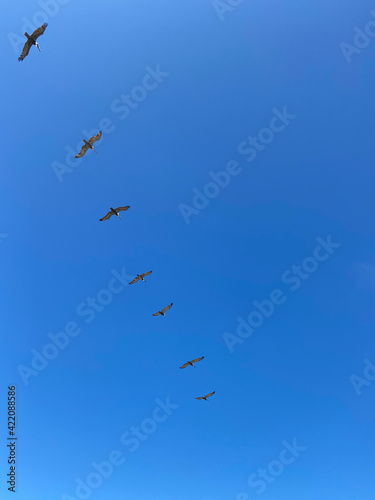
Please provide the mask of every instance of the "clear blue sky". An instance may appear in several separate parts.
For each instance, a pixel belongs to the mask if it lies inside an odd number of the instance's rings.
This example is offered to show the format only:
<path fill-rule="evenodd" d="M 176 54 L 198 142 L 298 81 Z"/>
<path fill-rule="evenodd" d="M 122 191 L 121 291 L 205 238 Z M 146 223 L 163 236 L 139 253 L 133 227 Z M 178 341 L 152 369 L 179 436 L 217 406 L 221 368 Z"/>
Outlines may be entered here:
<path fill-rule="evenodd" d="M 210 0 L 171 1 L 139 0 L 49 2 L 45 15 L 39 2 L 22 0 L 2 5 L 0 54 L 3 67 L 0 81 L 2 156 L 0 250 L 2 299 L 0 303 L 2 340 L 1 499 L 7 496 L 6 386 L 17 385 L 17 497 L 21 500 L 124 499 L 307 500 L 374 500 L 375 292 L 374 158 L 375 152 L 375 38 L 360 40 L 348 63 L 340 43 L 354 44 L 355 27 L 363 29 L 371 19 L 372 2 L 246 0 L 226 9 Z M 17 61 L 34 16 L 38 27 L 46 19 L 49 27 L 23 63 Z M 103 129 L 103 139 L 80 161 L 72 159 L 84 139 Z M 131 205 L 122 220 L 99 221 L 112 206 Z M 254 301 L 263 302 L 271 296 L 279 301 L 272 312 L 255 313 Z M 122 286 L 136 274 L 152 270 L 147 283 Z M 206 358 L 194 368 L 180 370 L 179 365 L 200 355 Z M 175 303 L 165 318 L 151 315 L 171 302 Z M 100 476 L 93 465 L 111 460 L 120 464 L 103 468 Z M 213 183 L 212 176 L 228 168 L 231 173 L 220 174 L 222 188 Z M 260 327 L 239 326 L 249 315 Z M 36 351 L 55 358 L 47 361 L 33 359 Z M 194 398 L 216 390 L 207 403 Z M 92 489 L 78 488 L 77 477 Z M 195 199 L 198 190 L 212 198 Z M 50 347 L 53 338 L 66 348 Z M 287 451 L 295 442 L 299 452 Z M 168 400 L 173 407 L 162 410 Z"/>

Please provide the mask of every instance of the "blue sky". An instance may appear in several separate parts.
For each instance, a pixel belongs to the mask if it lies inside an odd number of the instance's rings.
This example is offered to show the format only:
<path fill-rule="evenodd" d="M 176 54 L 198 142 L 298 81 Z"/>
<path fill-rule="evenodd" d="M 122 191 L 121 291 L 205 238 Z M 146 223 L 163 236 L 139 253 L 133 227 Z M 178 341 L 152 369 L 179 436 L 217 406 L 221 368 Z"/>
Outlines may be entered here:
<path fill-rule="evenodd" d="M 235 1 L 192 0 L 186 3 L 163 0 L 46 3 L 22 0 L 3 6 L 1 19 L 2 175 L 0 203 L 3 216 L 0 231 L 2 346 L 2 491 L 7 495 L 6 402 L 8 384 L 17 386 L 17 497 L 21 500 L 53 500 L 126 498 L 247 500 L 316 499 L 374 500 L 373 479 L 375 369 L 374 312 L 375 272 L 374 183 L 375 41 L 372 36 L 373 2 L 275 1 Z M 48 29 L 24 61 L 17 62 L 27 32 L 48 20 Z M 103 139 L 81 161 L 72 158 L 84 139 L 103 128 Z M 99 222 L 111 206 L 131 205 L 122 218 Z M 148 282 L 125 286 L 136 274 L 151 270 Z M 196 368 L 178 369 L 185 361 L 205 355 Z M 165 318 L 151 315 L 171 302 L 175 303 Z M 207 403 L 194 398 L 216 390 Z"/>

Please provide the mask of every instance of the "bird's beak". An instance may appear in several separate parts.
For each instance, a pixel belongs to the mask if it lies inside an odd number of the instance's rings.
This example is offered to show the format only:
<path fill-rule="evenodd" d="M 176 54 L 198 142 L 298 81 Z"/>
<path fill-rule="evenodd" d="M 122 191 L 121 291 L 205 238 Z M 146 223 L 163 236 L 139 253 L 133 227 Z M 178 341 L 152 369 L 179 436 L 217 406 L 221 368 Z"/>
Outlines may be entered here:
<path fill-rule="evenodd" d="M 36 43 L 36 45 L 39 51 L 41 52 L 40 48 L 38 43 Z"/>
<path fill-rule="evenodd" d="M 121 221 L 122 219 L 119 213 L 118 215 L 120 219 Z"/>

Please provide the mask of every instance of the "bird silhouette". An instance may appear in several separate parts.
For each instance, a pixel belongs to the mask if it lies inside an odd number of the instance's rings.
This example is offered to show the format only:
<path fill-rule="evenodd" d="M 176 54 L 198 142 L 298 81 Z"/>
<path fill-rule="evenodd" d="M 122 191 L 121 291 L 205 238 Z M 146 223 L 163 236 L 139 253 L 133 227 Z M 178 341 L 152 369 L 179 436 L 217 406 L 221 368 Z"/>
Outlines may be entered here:
<path fill-rule="evenodd" d="M 23 61 L 28 54 L 29 54 L 30 49 L 34 44 L 40 52 L 40 48 L 37 42 L 37 38 L 43 34 L 45 30 L 48 25 L 47 23 L 44 23 L 41 27 L 37 28 L 30 36 L 26 31 L 23 35 L 27 37 L 27 40 L 24 45 L 22 52 L 19 58 L 18 57 L 18 61 Z"/>
<path fill-rule="evenodd" d="M 75 156 L 75 158 L 79 158 L 83 157 L 86 153 L 88 149 L 90 149 L 94 150 L 97 155 L 97 152 L 93 146 L 93 144 L 97 141 L 101 139 L 102 135 L 102 131 L 98 131 L 100 132 L 96 135 L 92 137 L 87 142 L 84 138 L 83 140 L 84 144 L 81 149 L 79 153 Z"/>
<path fill-rule="evenodd" d="M 125 206 L 123 207 L 119 207 L 115 209 L 111 207 L 110 206 L 110 210 L 103 218 L 99 219 L 100 221 L 109 220 L 112 215 L 116 215 L 118 217 L 122 220 L 122 219 L 119 213 L 121 211 L 125 211 L 129 209 L 131 207 L 129 206 Z"/>
<path fill-rule="evenodd" d="M 172 303 L 160 311 L 157 312 L 152 315 L 155 316 L 160 316 L 158 315 L 166 316 L 165 313 L 168 310 L 172 307 L 173 303 Z"/>
<path fill-rule="evenodd" d="M 206 400 L 207 402 L 207 398 L 213 396 L 211 395 L 215 394 L 215 391 L 211 392 L 213 393 L 210 393 L 203 397 L 198 397 L 194 399 L 201 400 Z"/>
<path fill-rule="evenodd" d="M 200 361 L 204 359 L 204 355 L 203 357 L 198 358 L 191 361 L 189 361 L 184 364 L 179 368 L 183 369 L 187 367 L 187 366 L 191 366 L 195 367 L 194 364 L 195 363 Z"/>
<path fill-rule="evenodd" d="M 137 276 L 128 284 L 133 284 L 140 280 L 145 281 L 143 282 L 147 283 L 144 277 L 149 275 L 153 272 L 151 271 L 144 273 L 140 275 L 138 273 Z"/>

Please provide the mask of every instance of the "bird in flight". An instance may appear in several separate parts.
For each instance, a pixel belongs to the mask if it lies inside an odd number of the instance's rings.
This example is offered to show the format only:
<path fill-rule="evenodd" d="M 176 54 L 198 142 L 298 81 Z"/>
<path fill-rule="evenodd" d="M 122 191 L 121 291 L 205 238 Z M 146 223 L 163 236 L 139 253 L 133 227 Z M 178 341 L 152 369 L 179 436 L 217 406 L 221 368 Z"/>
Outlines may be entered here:
<path fill-rule="evenodd" d="M 41 27 L 38 28 L 33 32 L 31 36 L 26 32 L 24 34 L 27 38 L 27 40 L 24 46 L 21 54 L 19 58 L 18 57 L 18 61 L 23 61 L 28 54 L 32 45 L 36 45 L 36 46 L 40 52 L 40 48 L 39 45 L 36 40 L 37 40 L 37 38 L 43 34 L 48 24 L 44 23 Z"/>
<path fill-rule="evenodd" d="M 157 312 L 153 314 L 153 316 L 157 316 L 159 315 L 166 316 L 165 313 L 168 310 L 172 307 L 173 303 L 172 303 L 160 311 Z"/>
<path fill-rule="evenodd" d="M 129 206 L 125 206 L 123 207 L 119 207 L 115 209 L 111 207 L 110 206 L 110 211 L 102 218 L 98 220 L 102 221 L 107 220 L 113 215 L 115 215 L 118 217 L 122 220 L 122 219 L 119 213 L 121 211 L 126 211 L 131 207 Z"/>
<path fill-rule="evenodd" d="M 203 399 L 207 401 L 207 398 L 213 396 L 211 395 L 215 394 L 215 391 L 212 392 L 212 393 L 205 395 L 207 396 L 201 397 L 196 398 L 194 399 L 201 400 Z"/>
<path fill-rule="evenodd" d="M 102 135 L 102 131 L 98 131 L 100 132 L 96 135 L 92 137 L 87 142 L 84 138 L 83 140 L 84 144 L 81 149 L 79 153 L 75 156 L 75 158 L 79 158 L 83 157 L 86 153 L 88 149 L 94 150 L 96 154 L 97 152 L 93 146 L 93 144 L 97 141 L 101 139 Z"/>
<path fill-rule="evenodd" d="M 195 363 L 200 361 L 205 358 L 203 357 L 205 356 L 198 358 L 191 361 L 189 361 L 184 364 L 179 368 L 183 369 L 187 367 L 187 366 L 191 366 L 195 367 L 194 364 Z"/>
<path fill-rule="evenodd" d="M 140 275 L 138 273 L 137 276 L 128 284 L 133 284 L 140 280 L 145 281 L 143 282 L 147 283 L 144 277 L 149 275 L 153 272 L 151 271 L 144 273 Z"/>

